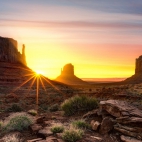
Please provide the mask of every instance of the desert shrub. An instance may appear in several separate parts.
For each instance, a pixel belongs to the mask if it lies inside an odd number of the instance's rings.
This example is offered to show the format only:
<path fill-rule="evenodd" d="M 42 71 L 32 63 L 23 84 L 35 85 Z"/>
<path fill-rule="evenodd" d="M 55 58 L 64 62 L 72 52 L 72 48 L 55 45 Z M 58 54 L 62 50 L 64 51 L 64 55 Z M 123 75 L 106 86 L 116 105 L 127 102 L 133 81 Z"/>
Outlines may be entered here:
<path fill-rule="evenodd" d="M 5 120 L 4 121 L 4 125 L 2 129 L 2 130 L 7 132 L 16 130 L 18 131 L 22 131 L 26 129 L 28 129 L 28 128 L 33 122 L 34 121 L 32 117 L 25 113 L 16 113 L 14 114 L 13 114 L 10 116 Z"/>
<path fill-rule="evenodd" d="M 38 115 L 37 114 L 37 111 L 32 109 L 33 110 L 29 110 L 28 113 L 34 116 Z"/>
<path fill-rule="evenodd" d="M 19 136 L 12 134 L 10 134 L 5 136 L 1 139 L 5 142 L 22 142 L 23 140 L 18 137 Z"/>
<path fill-rule="evenodd" d="M 64 127 L 62 125 L 58 125 L 56 126 L 52 126 L 51 130 L 54 134 L 57 133 L 62 133 L 64 131 Z"/>
<path fill-rule="evenodd" d="M 74 127 L 70 127 L 69 129 L 64 131 L 62 137 L 63 140 L 67 142 L 75 142 L 81 139 L 84 133 L 84 131 L 80 129 Z"/>
<path fill-rule="evenodd" d="M 13 105 L 6 110 L 6 111 L 11 112 L 21 112 L 22 110 L 22 108 L 16 104 L 13 104 Z"/>
<path fill-rule="evenodd" d="M 75 127 L 83 129 L 88 129 L 92 127 L 86 122 L 85 121 L 84 119 L 82 119 L 78 120 L 72 121 L 72 125 Z"/>
<path fill-rule="evenodd" d="M 70 116 L 71 115 L 75 114 L 76 112 L 85 111 L 89 111 L 94 109 L 98 107 L 98 103 L 96 99 L 97 98 L 85 96 L 77 96 L 79 95 L 75 96 L 71 98 L 64 101 L 61 105 L 61 107 L 65 114 L 66 115 Z"/>
<path fill-rule="evenodd" d="M 49 111 L 54 112 L 54 111 L 58 111 L 60 106 L 57 104 L 55 104 L 49 107 Z"/>

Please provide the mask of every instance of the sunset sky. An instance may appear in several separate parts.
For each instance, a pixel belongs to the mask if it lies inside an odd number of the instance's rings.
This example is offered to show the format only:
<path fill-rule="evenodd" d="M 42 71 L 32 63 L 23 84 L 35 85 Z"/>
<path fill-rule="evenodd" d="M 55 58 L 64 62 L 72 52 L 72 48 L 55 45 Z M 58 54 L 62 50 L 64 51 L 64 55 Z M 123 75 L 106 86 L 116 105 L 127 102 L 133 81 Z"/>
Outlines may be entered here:
<path fill-rule="evenodd" d="M 26 50 L 27 63 L 30 68 L 34 70 L 38 70 L 51 79 L 55 79 L 60 73 L 61 68 L 68 63 L 72 63 L 75 68 L 75 74 L 81 78 L 119 78 L 128 77 L 134 74 L 135 63 L 135 59 L 142 55 L 142 0 L 0 0 L 0 36 L 13 38 L 19 42 L 19 50 L 21 51 L 22 44 L 25 44 Z"/>

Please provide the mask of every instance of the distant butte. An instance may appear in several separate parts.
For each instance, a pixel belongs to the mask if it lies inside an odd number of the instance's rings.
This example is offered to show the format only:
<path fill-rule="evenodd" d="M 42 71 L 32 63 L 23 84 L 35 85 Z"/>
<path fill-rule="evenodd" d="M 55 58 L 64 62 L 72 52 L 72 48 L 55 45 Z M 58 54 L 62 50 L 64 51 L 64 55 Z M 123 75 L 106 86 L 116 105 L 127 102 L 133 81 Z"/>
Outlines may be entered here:
<path fill-rule="evenodd" d="M 56 82 L 57 81 L 70 85 L 84 85 L 88 83 L 84 81 L 74 75 L 74 66 L 70 63 L 68 64 L 67 64 L 63 67 L 63 71 L 61 68 L 61 75 L 56 78 Z"/>
<path fill-rule="evenodd" d="M 133 84 L 138 83 L 142 83 L 142 55 L 140 56 L 138 56 L 140 57 L 136 59 L 135 72 L 135 74 L 129 78 L 128 78 L 123 82 L 126 83 L 132 83 Z"/>

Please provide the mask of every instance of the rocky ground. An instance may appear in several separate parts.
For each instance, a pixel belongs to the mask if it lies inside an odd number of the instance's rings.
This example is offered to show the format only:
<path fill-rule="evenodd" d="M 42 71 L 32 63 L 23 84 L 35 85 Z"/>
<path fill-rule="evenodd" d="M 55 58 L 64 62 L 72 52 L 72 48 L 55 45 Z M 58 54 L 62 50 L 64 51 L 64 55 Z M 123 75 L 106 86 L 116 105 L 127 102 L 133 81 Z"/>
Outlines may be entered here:
<path fill-rule="evenodd" d="M 62 124 L 65 128 L 69 127 L 70 121 L 84 119 L 87 123 L 91 125 L 91 129 L 89 128 L 85 129 L 84 132 L 83 138 L 77 142 L 118 142 L 142 142 L 142 118 L 141 89 L 141 84 L 137 85 L 113 86 L 101 86 L 95 87 L 90 86 L 84 87 L 85 86 L 74 87 L 73 89 L 61 88 L 69 95 L 64 95 L 61 93 L 50 90 L 50 92 L 48 96 L 44 94 L 40 93 L 38 111 L 38 115 L 33 116 L 34 122 L 26 131 L 20 132 L 16 132 L 2 133 L 0 137 L 2 142 L 2 138 L 9 137 L 9 135 L 15 135 L 19 138 L 19 142 L 21 141 L 30 142 L 62 142 L 62 133 L 53 134 L 50 130 L 53 125 Z M 100 104 L 98 109 L 92 111 L 85 114 L 81 113 L 73 116 L 68 117 L 63 115 L 63 111 L 56 109 L 52 113 L 52 107 L 55 103 L 59 109 L 60 104 L 66 99 L 77 94 L 86 94 L 89 96 L 94 96 L 98 98 Z M 22 110 L 27 113 L 30 109 L 34 109 L 37 107 L 36 103 L 36 99 L 34 94 L 28 95 L 20 95 L 15 93 L 9 94 L 1 94 L 0 105 L 0 120 L 5 120 L 12 113 L 7 110 L 14 104 L 18 105 Z M 25 92 L 26 88 L 22 88 Z"/>
<path fill-rule="evenodd" d="M 127 103 L 128 102 L 113 100 L 109 100 L 105 101 L 101 101 L 98 109 L 89 112 L 85 114 L 77 114 L 73 116 L 69 117 L 64 116 L 62 111 L 61 111 L 42 113 L 36 116 L 34 116 L 34 124 L 30 125 L 29 129 L 28 130 L 21 133 L 22 132 L 9 132 L 11 133 L 1 135 L 1 138 L 7 137 L 10 135 L 17 135 L 17 137 L 22 140 L 20 141 L 31 142 L 63 142 L 62 137 L 62 133 L 53 134 L 50 129 L 54 124 L 54 126 L 60 124 L 67 128 L 71 122 L 70 121 L 83 119 L 92 126 L 91 127 L 90 129 L 85 129 L 85 131 L 82 139 L 77 142 L 122 142 L 120 141 L 129 142 L 141 142 L 142 138 L 142 111 L 135 107 Z M 2 119 L 6 119 L 4 118 L 11 114 L 8 114 L 2 113 Z"/>

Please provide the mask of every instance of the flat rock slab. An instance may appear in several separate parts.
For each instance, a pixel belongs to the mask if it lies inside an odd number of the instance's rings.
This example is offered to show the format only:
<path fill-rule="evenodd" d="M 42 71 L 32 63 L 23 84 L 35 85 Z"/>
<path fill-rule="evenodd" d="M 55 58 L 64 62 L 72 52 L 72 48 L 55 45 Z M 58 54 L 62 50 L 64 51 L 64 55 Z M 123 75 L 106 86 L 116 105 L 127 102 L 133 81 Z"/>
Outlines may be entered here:
<path fill-rule="evenodd" d="M 142 142 L 141 140 L 138 140 L 132 137 L 128 137 L 128 136 L 121 135 L 121 137 L 120 137 L 123 142 Z"/>
<path fill-rule="evenodd" d="M 41 128 L 42 130 L 42 126 L 38 124 L 34 124 L 30 126 L 30 128 L 32 132 L 33 133 L 37 133 Z"/>
<path fill-rule="evenodd" d="M 42 137 L 43 138 L 44 138 L 48 137 L 54 134 L 50 131 L 50 127 L 46 127 L 43 129 L 39 130 L 38 135 Z"/>
<path fill-rule="evenodd" d="M 100 104 L 100 108 L 101 110 L 105 110 L 110 114 L 115 117 L 119 117 L 130 116 L 142 118 L 142 111 L 139 109 L 135 107 L 124 101 L 114 100 L 109 100 L 105 101 L 101 101 Z"/>
<path fill-rule="evenodd" d="M 27 140 L 27 142 L 36 142 L 42 140 L 42 138 L 36 138 L 38 139 Z"/>

